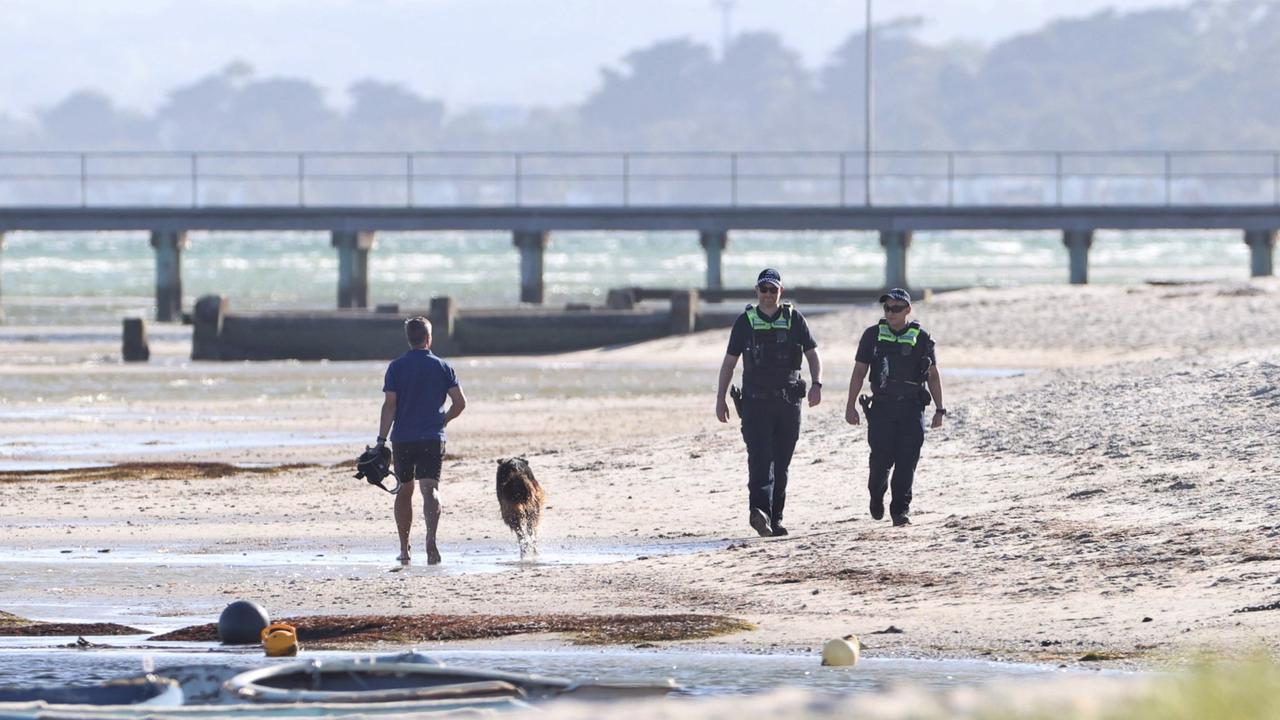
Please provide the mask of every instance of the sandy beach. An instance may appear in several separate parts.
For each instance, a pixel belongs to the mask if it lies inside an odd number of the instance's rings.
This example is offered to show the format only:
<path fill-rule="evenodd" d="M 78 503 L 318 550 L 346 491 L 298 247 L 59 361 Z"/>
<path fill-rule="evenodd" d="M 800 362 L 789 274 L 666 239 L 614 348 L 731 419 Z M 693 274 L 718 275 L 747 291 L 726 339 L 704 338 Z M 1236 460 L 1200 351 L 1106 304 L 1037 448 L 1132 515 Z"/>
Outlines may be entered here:
<path fill-rule="evenodd" d="M 870 305 L 812 319 L 826 367 L 824 402 L 808 410 L 792 467 L 785 538 L 759 540 L 747 525 L 745 452 L 736 421 L 724 426 L 714 418 L 714 382 L 728 332 L 710 332 L 619 348 L 543 358 L 458 359 L 454 366 L 473 403 L 450 430 L 440 542 L 445 565 L 429 569 L 415 526 L 416 564 L 397 571 L 390 497 L 351 477 L 347 463 L 376 433 L 380 363 L 205 366 L 182 361 L 190 347 L 180 334 L 157 334 L 149 366 L 119 365 L 118 342 L 97 336 L 28 343 L 11 327 L 0 350 L 0 383 L 40 390 L 6 394 L 0 408 L 8 461 L 177 463 L 157 470 L 6 472 L 1 479 L 0 608 L 38 619 L 174 618 L 169 628 L 215 617 L 230 598 L 258 599 L 276 615 L 383 613 L 502 614 L 711 613 L 746 619 L 757 629 L 692 643 L 701 648 L 815 652 L 827 638 L 856 632 L 870 656 L 958 657 L 1075 663 L 1085 657 L 1146 668 L 1179 662 L 1205 650 L 1234 655 L 1280 644 L 1280 610 L 1259 610 L 1280 598 L 1280 282 L 1265 281 L 1168 286 L 1029 287 L 948 293 L 916 306 L 916 317 L 936 337 L 950 415 L 944 428 L 929 433 L 916 482 L 912 526 L 896 529 L 867 515 L 865 427 L 847 426 L 842 416 L 857 331 L 879 318 Z M 495 572 L 457 572 L 470 549 L 492 545 L 516 559 L 516 543 L 500 520 L 492 486 L 497 457 L 526 456 L 550 496 L 540 539 L 546 548 L 630 546 L 632 557 L 587 563 L 504 564 Z M 273 566 L 123 561 L 159 551 L 181 556 L 272 555 Z M 359 572 L 336 572 L 302 559 L 346 554 L 386 555 Z M 272 395 L 302 375 L 333 392 Z M 69 448 L 64 457 L 30 455 L 21 439 Z M 194 473 L 181 467 L 192 460 L 255 466 Z M 140 389 L 181 380 L 192 389 L 149 397 Z M 190 445 L 200 435 L 244 437 L 245 443 Z M 555 646 L 556 636 L 534 635 L 501 641 Z M 41 408 L 81 406 L 81 416 Z"/>

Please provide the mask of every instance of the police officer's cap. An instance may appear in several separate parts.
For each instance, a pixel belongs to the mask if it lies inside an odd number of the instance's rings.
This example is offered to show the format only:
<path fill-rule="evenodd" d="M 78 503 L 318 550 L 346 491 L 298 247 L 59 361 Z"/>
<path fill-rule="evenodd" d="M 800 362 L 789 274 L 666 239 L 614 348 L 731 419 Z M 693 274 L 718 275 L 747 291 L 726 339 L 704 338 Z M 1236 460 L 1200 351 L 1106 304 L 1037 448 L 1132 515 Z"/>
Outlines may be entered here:
<path fill-rule="evenodd" d="M 782 283 L 779 271 L 773 268 L 766 268 L 760 272 L 757 279 L 757 285 L 761 283 L 770 283 L 782 288 Z"/>
<path fill-rule="evenodd" d="M 911 305 L 911 298 L 909 293 L 907 290 L 900 288 L 895 288 L 880 296 L 880 297 L 878 302 L 882 304 L 890 300 L 898 300 Z"/>

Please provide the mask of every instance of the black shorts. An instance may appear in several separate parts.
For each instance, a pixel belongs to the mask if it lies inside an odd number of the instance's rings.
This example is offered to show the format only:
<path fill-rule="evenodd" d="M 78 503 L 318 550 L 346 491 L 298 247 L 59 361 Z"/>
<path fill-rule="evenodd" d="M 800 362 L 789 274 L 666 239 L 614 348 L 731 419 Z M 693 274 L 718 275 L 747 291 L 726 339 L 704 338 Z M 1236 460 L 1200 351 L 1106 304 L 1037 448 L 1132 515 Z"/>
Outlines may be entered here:
<path fill-rule="evenodd" d="M 394 469 L 397 477 L 403 484 L 415 479 L 440 479 L 442 462 L 445 451 L 445 442 L 440 440 L 425 440 L 409 442 L 393 442 L 392 446 Z"/>

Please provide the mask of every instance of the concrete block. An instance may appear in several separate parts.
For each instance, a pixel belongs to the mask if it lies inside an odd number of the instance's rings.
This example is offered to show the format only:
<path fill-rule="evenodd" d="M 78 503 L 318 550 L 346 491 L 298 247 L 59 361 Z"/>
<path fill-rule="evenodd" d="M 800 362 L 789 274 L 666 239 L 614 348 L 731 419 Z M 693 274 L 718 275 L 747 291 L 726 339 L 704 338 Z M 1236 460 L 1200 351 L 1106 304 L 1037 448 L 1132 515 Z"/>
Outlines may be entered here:
<path fill-rule="evenodd" d="M 193 333 L 192 360 L 222 360 L 221 338 L 227 307 L 227 297 L 220 295 L 204 295 L 196 301 L 192 315 Z"/>
<path fill-rule="evenodd" d="M 699 294 L 697 290 L 690 289 L 672 293 L 670 315 L 670 333 L 678 335 L 683 334 L 689 334 L 695 331 L 697 324 L 697 314 L 699 299 Z"/>
<path fill-rule="evenodd" d="M 633 309 L 636 303 L 636 299 L 634 291 L 629 288 L 610 289 L 607 294 L 606 307 L 612 310 L 629 310 Z"/>
<path fill-rule="evenodd" d="M 145 362 L 149 360 L 150 353 L 146 335 L 145 324 L 143 318 L 125 318 L 122 324 L 122 357 L 125 362 Z"/>
<path fill-rule="evenodd" d="M 457 302 L 450 296 L 432 297 L 430 304 L 428 318 L 432 326 L 432 349 L 438 356 L 453 355 L 458 353 L 457 343 L 455 338 L 458 306 Z"/>

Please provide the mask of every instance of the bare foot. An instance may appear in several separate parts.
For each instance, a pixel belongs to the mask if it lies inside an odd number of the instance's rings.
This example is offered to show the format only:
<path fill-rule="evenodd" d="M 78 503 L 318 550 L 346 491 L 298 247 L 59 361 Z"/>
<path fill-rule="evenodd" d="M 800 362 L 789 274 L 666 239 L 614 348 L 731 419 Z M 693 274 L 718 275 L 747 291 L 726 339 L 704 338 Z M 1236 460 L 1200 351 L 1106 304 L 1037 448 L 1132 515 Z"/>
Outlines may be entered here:
<path fill-rule="evenodd" d="M 410 552 L 404 551 L 397 557 L 397 561 L 402 565 L 409 565 L 411 560 Z"/>
<path fill-rule="evenodd" d="M 427 551 L 429 565 L 436 565 L 441 563 L 441 556 L 438 548 L 432 546 L 428 546 Z"/>

